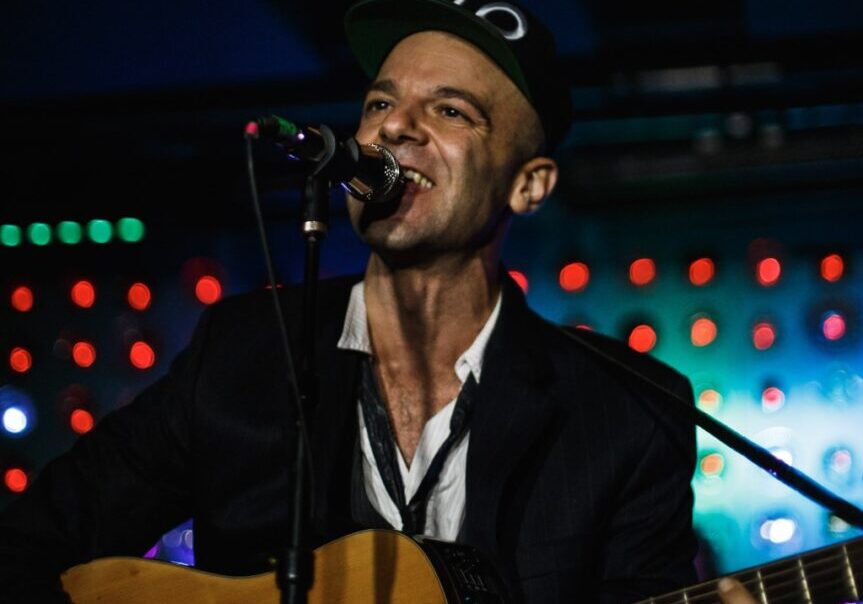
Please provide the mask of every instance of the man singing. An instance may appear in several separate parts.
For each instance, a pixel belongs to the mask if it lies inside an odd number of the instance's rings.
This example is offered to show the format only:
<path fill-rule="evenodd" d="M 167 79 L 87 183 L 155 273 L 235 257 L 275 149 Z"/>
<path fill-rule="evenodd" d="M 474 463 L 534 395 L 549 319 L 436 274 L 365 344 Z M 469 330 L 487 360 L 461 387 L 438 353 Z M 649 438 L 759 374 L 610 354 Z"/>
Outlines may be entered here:
<path fill-rule="evenodd" d="M 576 336 L 534 315 L 500 263 L 502 243 L 511 217 L 535 211 L 554 189 L 559 170 L 550 155 L 565 133 L 570 115 L 569 92 L 547 28 L 513 2 L 426 0 L 363 0 L 346 14 L 347 38 L 363 69 L 372 77 L 356 134 L 358 142 L 385 145 L 397 157 L 409 181 L 402 196 L 385 205 L 366 205 L 347 199 L 352 225 L 372 252 L 364 275 L 321 283 L 317 356 L 321 399 L 311 418 L 314 500 L 310 530 L 315 545 L 368 526 L 393 528 L 474 545 L 500 568 L 515 601 L 629 603 L 694 583 L 691 478 L 695 451 L 694 428 L 665 412 L 667 400 L 595 351 L 596 347 L 691 401 L 690 383 L 673 370 L 614 341 L 587 332 Z M 268 295 L 255 293 L 225 300 L 205 311 L 190 344 L 165 376 L 45 468 L 39 480 L 0 517 L 0 590 L 27 601 L 57 593 L 57 575 L 65 568 L 101 556 L 142 554 L 167 530 L 191 516 L 194 520 L 196 565 L 226 575 L 268 571 L 268 559 L 285 548 L 291 495 L 289 451 L 294 450 L 283 358 Z M 300 290 L 287 287 L 282 298 L 292 335 L 300 333 Z"/>

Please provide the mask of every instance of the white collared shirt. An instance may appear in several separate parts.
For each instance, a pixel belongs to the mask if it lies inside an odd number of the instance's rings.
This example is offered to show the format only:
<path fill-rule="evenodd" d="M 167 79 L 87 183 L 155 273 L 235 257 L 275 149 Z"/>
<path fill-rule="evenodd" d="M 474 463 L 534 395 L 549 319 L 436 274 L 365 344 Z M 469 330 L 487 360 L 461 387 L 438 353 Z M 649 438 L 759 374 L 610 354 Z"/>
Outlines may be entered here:
<path fill-rule="evenodd" d="M 467 454 L 470 434 L 469 429 L 463 437 L 450 451 L 436 484 L 429 495 L 424 535 L 454 542 L 462 526 L 465 510 L 465 487 Z M 397 460 L 405 491 L 405 501 L 411 501 L 435 455 L 450 433 L 449 427 L 456 400 L 454 399 L 425 423 L 412 463 L 408 468 L 399 448 L 395 446 Z M 365 491 L 372 506 L 393 528 L 402 529 L 402 521 L 397 505 L 388 494 L 375 459 L 364 420 L 361 405 L 358 400 L 357 405 Z M 364 293 L 364 282 L 353 285 L 338 348 L 372 355 Z M 484 352 L 499 315 L 501 300 L 500 295 L 496 304 L 485 324 L 471 345 L 455 362 L 454 371 L 462 385 L 472 373 L 476 383 L 480 382 Z"/>

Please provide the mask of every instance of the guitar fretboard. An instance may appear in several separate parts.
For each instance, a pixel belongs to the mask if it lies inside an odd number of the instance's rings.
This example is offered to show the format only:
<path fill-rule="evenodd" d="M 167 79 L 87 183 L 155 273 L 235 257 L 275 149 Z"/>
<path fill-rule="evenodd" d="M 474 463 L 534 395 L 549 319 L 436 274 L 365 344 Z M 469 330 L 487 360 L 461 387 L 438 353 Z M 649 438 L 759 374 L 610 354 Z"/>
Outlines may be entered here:
<path fill-rule="evenodd" d="M 781 560 L 762 567 L 742 571 L 731 576 L 743 583 L 761 604 L 839 604 L 863 602 L 863 537 L 812 551 L 800 556 Z M 720 602 L 717 592 L 717 579 L 702 584 L 642 601 L 637 604 L 716 604 Z"/>

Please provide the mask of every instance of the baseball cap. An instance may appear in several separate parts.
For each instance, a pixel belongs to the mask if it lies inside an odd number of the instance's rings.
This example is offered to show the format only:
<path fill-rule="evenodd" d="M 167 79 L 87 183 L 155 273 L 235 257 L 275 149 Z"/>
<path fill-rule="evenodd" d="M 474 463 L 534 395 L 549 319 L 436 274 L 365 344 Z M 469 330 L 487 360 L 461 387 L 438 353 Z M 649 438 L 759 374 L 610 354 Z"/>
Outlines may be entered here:
<path fill-rule="evenodd" d="M 361 0 L 350 8 L 344 17 L 348 43 L 368 77 L 374 77 L 389 53 L 397 43 L 408 36 L 422 31 L 437 30 L 453 34 L 475 45 L 494 61 L 523 93 L 538 115 L 544 131 L 547 153 L 551 154 L 564 137 L 571 121 L 572 110 L 568 80 L 560 65 L 553 36 L 549 30 L 527 10 L 513 2 L 486 2 L 481 0 Z"/>

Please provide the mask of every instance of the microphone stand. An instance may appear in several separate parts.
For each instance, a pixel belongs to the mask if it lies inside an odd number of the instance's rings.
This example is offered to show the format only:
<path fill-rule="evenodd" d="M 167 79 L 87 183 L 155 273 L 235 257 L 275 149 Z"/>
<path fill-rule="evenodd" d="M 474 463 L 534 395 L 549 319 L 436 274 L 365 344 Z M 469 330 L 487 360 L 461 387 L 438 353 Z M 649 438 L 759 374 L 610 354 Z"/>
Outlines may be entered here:
<path fill-rule="evenodd" d="M 305 242 L 305 255 L 302 306 L 301 359 L 298 381 L 300 412 L 297 417 L 290 541 L 277 569 L 277 583 L 280 589 L 282 604 L 306 604 L 308 592 L 314 577 L 313 555 L 306 538 L 307 527 L 310 520 L 308 461 L 308 425 L 303 425 L 303 417 L 310 417 L 318 405 L 318 379 L 315 358 L 315 341 L 317 322 L 317 294 L 319 277 L 320 245 L 328 231 L 331 182 L 327 174 L 327 168 L 335 153 L 337 142 L 332 130 L 322 125 L 320 129 L 325 143 L 325 154 L 307 177 L 302 197 L 302 231 Z"/>

